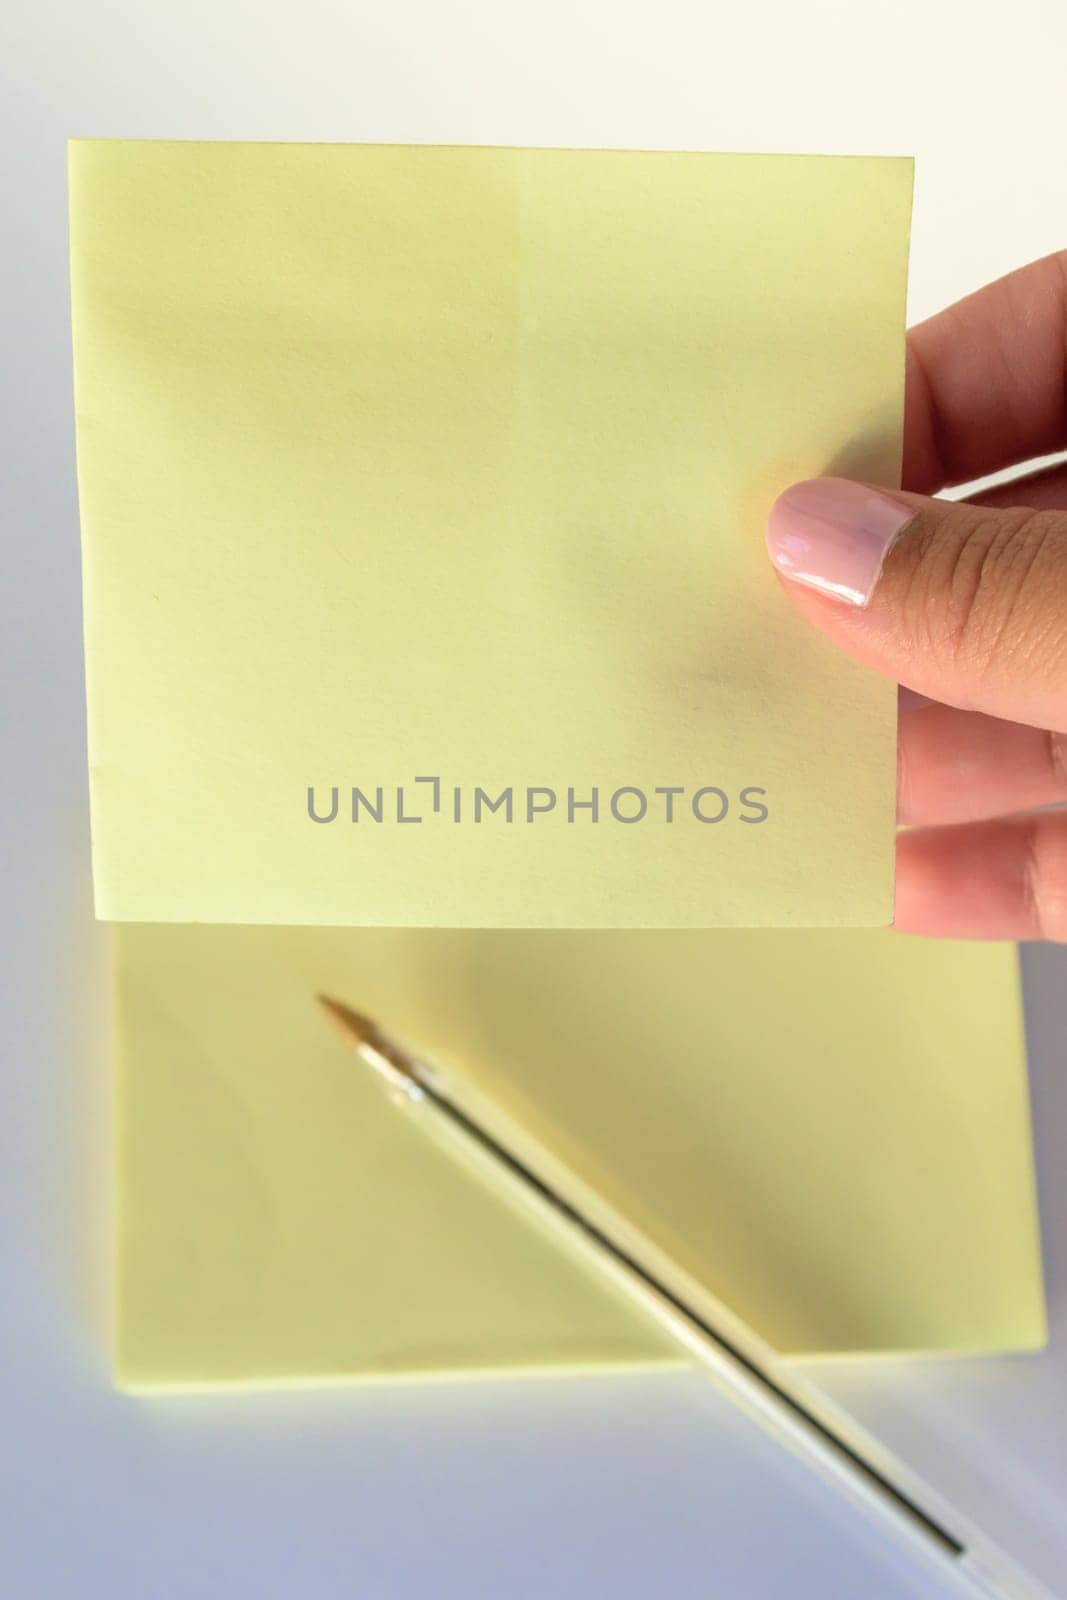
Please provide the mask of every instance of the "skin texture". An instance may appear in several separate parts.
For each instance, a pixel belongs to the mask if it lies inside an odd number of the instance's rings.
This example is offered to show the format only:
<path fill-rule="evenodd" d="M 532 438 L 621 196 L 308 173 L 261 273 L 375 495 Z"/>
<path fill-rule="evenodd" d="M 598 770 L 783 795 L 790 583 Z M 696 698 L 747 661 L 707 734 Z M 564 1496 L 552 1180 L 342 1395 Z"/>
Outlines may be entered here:
<path fill-rule="evenodd" d="M 802 614 L 849 654 L 902 684 L 899 742 L 898 871 L 895 925 L 902 931 L 959 937 L 1067 940 L 1067 811 L 1034 813 L 1032 808 L 1067 802 L 1067 464 L 1016 481 L 966 504 L 929 499 L 940 490 L 1067 448 L 1067 257 L 1066 250 L 1012 273 L 915 328 L 909 334 L 903 495 L 916 514 L 891 547 L 868 604 L 857 606 L 782 577 L 787 592 Z"/>

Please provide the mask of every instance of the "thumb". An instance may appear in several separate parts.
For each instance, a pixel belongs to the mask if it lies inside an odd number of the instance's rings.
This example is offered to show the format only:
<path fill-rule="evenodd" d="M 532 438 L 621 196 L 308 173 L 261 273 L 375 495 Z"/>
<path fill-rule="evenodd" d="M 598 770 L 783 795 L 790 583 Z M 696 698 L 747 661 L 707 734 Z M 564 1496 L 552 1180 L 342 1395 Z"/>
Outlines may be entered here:
<path fill-rule="evenodd" d="M 951 705 L 1062 732 L 1067 731 L 1067 512 L 1001 508 L 935 499 L 829 477 L 798 483 L 781 494 L 770 512 L 767 537 L 769 554 L 798 609 L 851 655 L 924 695 Z"/>

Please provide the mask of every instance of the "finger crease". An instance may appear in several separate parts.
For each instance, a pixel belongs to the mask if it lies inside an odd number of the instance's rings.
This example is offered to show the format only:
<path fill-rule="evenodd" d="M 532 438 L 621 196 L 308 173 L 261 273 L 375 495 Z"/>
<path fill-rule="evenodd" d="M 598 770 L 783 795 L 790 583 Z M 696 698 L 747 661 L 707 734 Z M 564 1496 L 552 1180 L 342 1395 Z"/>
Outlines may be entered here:
<path fill-rule="evenodd" d="M 1034 818 L 1026 824 L 1024 830 L 1024 846 L 1022 862 L 1022 888 L 1028 923 L 1034 928 L 1036 937 L 1040 939 L 1046 938 L 1043 903 L 1041 891 L 1041 864 L 1038 838 L 1040 823 Z"/>
<path fill-rule="evenodd" d="M 917 343 L 913 341 L 909 347 L 919 376 L 922 382 L 928 421 L 928 444 L 933 466 L 935 483 L 938 488 L 943 487 L 949 480 L 945 442 L 947 435 L 945 420 L 925 360 Z"/>
<path fill-rule="evenodd" d="M 1046 761 L 1055 791 L 1059 793 L 1067 792 L 1067 738 L 1060 732 L 1050 730 L 1044 733 L 1044 748 Z"/>
<path fill-rule="evenodd" d="M 1067 840 L 1058 827 L 1061 817 L 1058 813 L 1047 813 L 1029 818 L 1024 825 L 1022 886 L 1025 906 L 1038 938 L 1056 942 L 1067 942 L 1067 857 L 1063 852 Z"/>

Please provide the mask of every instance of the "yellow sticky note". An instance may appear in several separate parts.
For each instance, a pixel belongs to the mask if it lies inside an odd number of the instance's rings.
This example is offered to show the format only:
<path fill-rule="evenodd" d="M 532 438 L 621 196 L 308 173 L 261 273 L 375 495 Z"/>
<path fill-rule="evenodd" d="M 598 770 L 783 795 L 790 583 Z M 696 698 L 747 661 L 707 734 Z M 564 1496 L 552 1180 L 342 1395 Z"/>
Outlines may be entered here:
<path fill-rule="evenodd" d="M 389 1103 L 373 1075 L 338 1042 L 312 998 L 321 989 L 367 1009 L 525 1132 L 558 1167 L 623 1218 L 694 1286 L 783 1352 L 1003 1350 L 1040 1345 L 1045 1323 L 1015 950 L 1007 946 L 912 941 L 885 931 L 589 933 L 288 929 L 153 925 L 117 929 L 118 1159 L 117 1380 L 126 1387 L 303 1381 L 402 1374 L 674 1361 L 678 1352 L 627 1303 L 464 1170 Z"/>
<path fill-rule="evenodd" d="M 910 160 L 476 148 L 75 141 L 70 150 L 72 289 L 97 913 L 109 919 L 499 927 L 646 927 L 886 924 L 892 912 L 894 689 L 844 657 L 794 615 L 766 560 L 762 532 L 769 503 L 791 481 L 831 470 L 891 484 L 899 473 L 906 256 L 912 173 Z"/>

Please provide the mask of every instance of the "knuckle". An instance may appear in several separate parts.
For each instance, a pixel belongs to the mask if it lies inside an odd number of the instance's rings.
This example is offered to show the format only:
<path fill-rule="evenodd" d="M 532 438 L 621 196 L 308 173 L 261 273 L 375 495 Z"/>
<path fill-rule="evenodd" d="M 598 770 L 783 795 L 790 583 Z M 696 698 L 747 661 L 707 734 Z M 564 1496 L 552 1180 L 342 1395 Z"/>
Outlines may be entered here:
<path fill-rule="evenodd" d="M 951 659 L 958 668 L 971 671 L 1000 660 L 1025 654 L 1044 642 L 1042 620 L 1048 613 L 1049 584 L 1056 573 L 1067 574 L 1067 525 L 1058 514 L 1027 509 L 987 512 L 978 509 L 958 528 L 922 531 L 916 543 L 908 583 L 908 601 L 922 634 L 923 646 Z"/>

